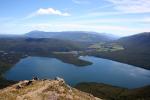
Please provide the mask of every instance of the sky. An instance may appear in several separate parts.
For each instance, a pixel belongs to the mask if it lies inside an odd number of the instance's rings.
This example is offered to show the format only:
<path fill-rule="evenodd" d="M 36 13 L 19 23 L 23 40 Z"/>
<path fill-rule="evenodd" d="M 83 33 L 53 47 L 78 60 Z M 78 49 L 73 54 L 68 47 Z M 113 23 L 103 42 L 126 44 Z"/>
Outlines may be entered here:
<path fill-rule="evenodd" d="M 0 0 L 0 34 L 23 34 L 33 30 L 48 31 L 93 31 L 103 33 L 109 33 L 117 35 L 124 36 L 135 34 L 143 32 L 150 32 L 150 0 Z"/>

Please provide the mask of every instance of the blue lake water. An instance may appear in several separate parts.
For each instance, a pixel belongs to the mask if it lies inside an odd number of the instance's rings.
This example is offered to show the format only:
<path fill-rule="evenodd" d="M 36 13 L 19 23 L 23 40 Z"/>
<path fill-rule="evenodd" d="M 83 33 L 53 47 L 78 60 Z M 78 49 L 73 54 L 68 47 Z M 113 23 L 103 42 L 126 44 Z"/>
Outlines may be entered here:
<path fill-rule="evenodd" d="M 32 79 L 33 76 L 37 76 L 40 78 L 47 78 L 52 79 L 56 77 L 57 76 L 65 79 L 66 83 L 67 83 L 73 86 L 81 82 L 91 82 L 104 83 L 117 86 L 129 88 L 135 88 L 147 85 L 150 85 L 150 71 L 145 69 L 140 68 L 130 65 L 121 63 L 114 61 L 109 60 L 95 57 L 87 56 L 81 56 L 80 59 L 81 59 L 92 62 L 94 64 L 83 67 L 76 66 L 71 64 L 65 63 L 59 60 L 54 58 L 40 57 L 28 57 L 21 60 L 13 67 L 8 71 L 4 75 L 6 79 L 11 80 L 19 80 Z"/>

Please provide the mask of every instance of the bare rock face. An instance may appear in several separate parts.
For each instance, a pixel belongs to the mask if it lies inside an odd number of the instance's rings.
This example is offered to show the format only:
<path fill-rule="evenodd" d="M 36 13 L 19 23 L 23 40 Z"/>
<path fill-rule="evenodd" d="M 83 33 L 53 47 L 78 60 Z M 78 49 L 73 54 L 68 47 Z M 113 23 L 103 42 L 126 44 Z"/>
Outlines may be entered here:
<path fill-rule="evenodd" d="M 98 98 L 97 98 L 90 94 L 82 92 L 78 90 L 67 85 L 64 80 L 60 78 L 56 78 L 55 80 L 31 80 L 21 81 L 18 83 L 14 85 L 1 90 L 0 91 L 0 100 L 102 100 Z"/>

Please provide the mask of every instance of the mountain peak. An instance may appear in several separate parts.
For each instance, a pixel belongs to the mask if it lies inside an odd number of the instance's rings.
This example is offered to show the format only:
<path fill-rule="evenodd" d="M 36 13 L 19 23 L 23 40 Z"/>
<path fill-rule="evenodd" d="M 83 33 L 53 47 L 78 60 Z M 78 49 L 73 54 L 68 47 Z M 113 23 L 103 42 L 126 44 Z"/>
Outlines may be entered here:
<path fill-rule="evenodd" d="M 63 79 L 59 78 L 58 78 L 54 80 L 37 80 L 39 79 L 33 80 L 29 80 L 21 81 L 18 83 L 12 86 L 10 86 L 4 89 L 0 90 L 0 99 L 15 100 L 25 100 L 23 99 L 30 100 L 102 100 L 98 98 L 93 96 L 93 95 L 83 92 L 80 91 L 67 85 Z"/>

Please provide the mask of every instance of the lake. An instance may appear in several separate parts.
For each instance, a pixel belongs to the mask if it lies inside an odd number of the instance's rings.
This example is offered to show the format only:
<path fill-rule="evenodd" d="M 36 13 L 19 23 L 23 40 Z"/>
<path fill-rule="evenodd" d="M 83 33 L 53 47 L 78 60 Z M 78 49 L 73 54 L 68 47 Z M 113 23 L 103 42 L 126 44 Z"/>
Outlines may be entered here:
<path fill-rule="evenodd" d="M 145 69 L 140 68 L 130 65 L 118 62 L 100 58 L 89 56 L 80 56 L 79 59 L 80 59 L 91 62 L 94 64 L 82 67 L 81 67 L 71 64 L 65 63 L 56 58 L 38 57 L 28 57 L 20 60 L 18 63 L 5 73 L 4 77 L 9 80 L 19 80 L 32 79 L 33 76 L 37 76 L 44 79 L 46 78 L 50 79 L 54 79 L 57 76 L 63 78 L 66 82 L 67 83 L 72 86 L 76 85 L 77 83 L 84 82 L 92 82 L 103 83 L 112 85 L 117 86 L 129 88 L 135 88 L 147 85 L 150 85 L 150 71 Z"/>

